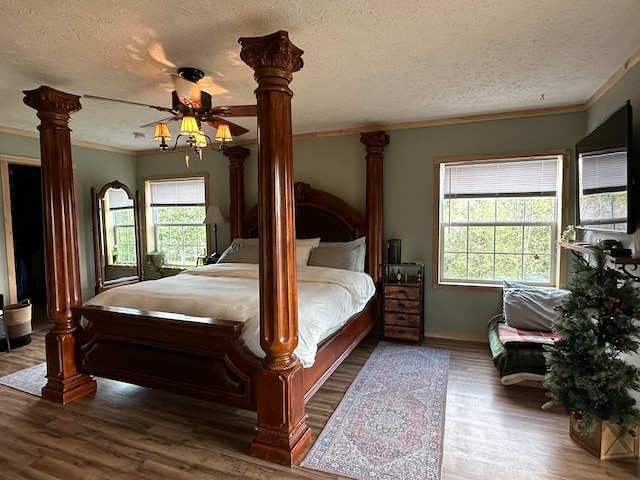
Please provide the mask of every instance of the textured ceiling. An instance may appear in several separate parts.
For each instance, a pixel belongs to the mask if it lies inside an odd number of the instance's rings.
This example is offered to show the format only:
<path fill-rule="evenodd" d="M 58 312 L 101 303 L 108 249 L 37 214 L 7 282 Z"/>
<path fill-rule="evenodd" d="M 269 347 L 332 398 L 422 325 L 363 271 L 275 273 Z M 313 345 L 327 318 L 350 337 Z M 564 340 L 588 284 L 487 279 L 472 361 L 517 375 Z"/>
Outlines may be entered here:
<path fill-rule="evenodd" d="M 180 66 L 198 67 L 208 75 L 199 83 L 214 97 L 214 105 L 255 104 L 253 71 L 239 59 L 239 37 L 264 35 L 286 29 L 292 42 L 304 51 L 304 68 L 293 75 L 293 122 L 295 134 L 362 128 L 482 114 L 584 104 L 640 47 L 640 1 L 636 0 L 390 0 L 216 1 L 179 2 L 164 0 L 3 0 L 0 5 L 2 24 L 0 31 L 0 126 L 34 132 L 39 122 L 34 111 L 22 103 L 22 91 L 45 85 L 70 93 L 94 95 L 170 107 L 171 75 Z M 72 139 L 136 151 L 154 149 L 153 126 L 141 127 L 166 115 L 149 108 L 81 98 L 82 110 L 71 116 Z M 255 118 L 233 120 L 252 130 L 238 139 L 255 139 Z M 144 134 L 146 138 L 136 138 L 135 132 Z"/>

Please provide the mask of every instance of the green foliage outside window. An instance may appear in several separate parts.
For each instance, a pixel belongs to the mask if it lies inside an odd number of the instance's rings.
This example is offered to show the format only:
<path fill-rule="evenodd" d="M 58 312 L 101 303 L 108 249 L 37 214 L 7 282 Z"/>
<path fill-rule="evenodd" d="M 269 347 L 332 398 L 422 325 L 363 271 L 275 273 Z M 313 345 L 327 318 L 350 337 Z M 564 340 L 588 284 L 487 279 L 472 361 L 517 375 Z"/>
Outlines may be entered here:
<path fill-rule="evenodd" d="M 114 256 L 113 263 L 120 265 L 129 265 L 136 264 L 136 244 L 133 209 L 128 207 L 128 209 L 114 210 L 113 215 L 115 235 L 115 245 L 112 253 Z"/>
<path fill-rule="evenodd" d="M 198 258 L 206 252 L 206 226 L 202 223 L 205 216 L 205 206 L 190 206 L 166 207 L 154 207 L 156 243 L 157 250 L 163 251 L 167 265 L 184 266 L 195 266 Z"/>
<path fill-rule="evenodd" d="M 446 281 L 451 280 L 496 283 L 506 279 L 548 284 L 552 282 L 552 257 L 555 244 L 555 197 L 509 198 L 462 198 L 444 199 L 442 203 L 441 226 L 443 255 L 442 278 Z"/>
<path fill-rule="evenodd" d="M 627 212 L 627 191 L 623 192 L 608 192 L 591 194 L 582 196 L 580 200 L 581 204 L 581 208 L 580 219 L 582 223 L 596 227 L 605 228 L 626 232 L 627 226 L 626 222 Z M 616 219 L 621 220 L 616 223 Z M 591 221 L 596 219 L 599 221 Z"/>

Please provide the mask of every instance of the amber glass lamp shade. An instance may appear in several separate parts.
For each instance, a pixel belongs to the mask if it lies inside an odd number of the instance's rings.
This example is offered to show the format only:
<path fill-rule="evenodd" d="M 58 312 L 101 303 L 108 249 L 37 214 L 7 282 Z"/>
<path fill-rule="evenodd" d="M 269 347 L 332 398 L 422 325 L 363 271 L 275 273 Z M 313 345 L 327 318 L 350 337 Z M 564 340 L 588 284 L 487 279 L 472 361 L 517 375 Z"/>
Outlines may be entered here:
<path fill-rule="evenodd" d="M 184 116 L 182 120 L 180 131 L 180 135 L 194 136 L 200 133 L 200 129 L 194 116 Z"/>
<path fill-rule="evenodd" d="M 195 138 L 195 145 L 193 145 L 197 148 L 206 148 L 207 146 L 207 141 L 206 137 L 202 131 L 200 131 L 194 136 Z"/>
<path fill-rule="evenodd" d="M 220 124 L 217 128 L 215 139 L 218 142 L 224 143 L 233 141 L 230 130 L 229 125 L 225 124 Z"/>
<path fill-rule="evenodd" d="M 154 141 L 171 140 L 172 138 L 170 132 L 166 123 L 159 123 L 155 125 Z"/>

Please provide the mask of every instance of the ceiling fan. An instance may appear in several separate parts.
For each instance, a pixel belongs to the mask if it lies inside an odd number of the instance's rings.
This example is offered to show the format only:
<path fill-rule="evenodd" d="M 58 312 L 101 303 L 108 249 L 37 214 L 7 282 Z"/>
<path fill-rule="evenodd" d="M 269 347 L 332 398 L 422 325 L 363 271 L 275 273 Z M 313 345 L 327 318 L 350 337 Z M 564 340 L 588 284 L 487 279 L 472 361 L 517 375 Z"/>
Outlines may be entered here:
<path fill-rule="evenodd" d="M 182 120 L 180 135 L 176 139 L 176 145 L 172 149 L 176 148 L 179 137 L 186 136 L 188 145 L 196 148 L 196 154 L 202 148 L 207 146 L 205 134 L 201 131 L 202 123 L 216 129 L 216 141 L 221 142 L 222 146 L 233 139 L 233 136 L 239 136 L 249 131 L 245 128 L 229 121 L 225 117 L 248 117 L 257 115 L 257 105 L 225 106 L 212 106 L 212 98 L 209 93 L 202 91 L 198 83 L 204 76 L 204 71 L 189 67 L 178 68 L 178 75 L 172 74 L 175 89 L 172 93 L 172 107 L 165 107 L 85 94 L 84 98 L 103 100 L 147 107 L 172 114 L 172 116 L 143 126 L 157 125 L 154 140 L 161 141 L 160 148 L 164 150 L 169 150 L 166 140 L 172 140 L 169 131 L 165 122 L 169 120 Z"/>

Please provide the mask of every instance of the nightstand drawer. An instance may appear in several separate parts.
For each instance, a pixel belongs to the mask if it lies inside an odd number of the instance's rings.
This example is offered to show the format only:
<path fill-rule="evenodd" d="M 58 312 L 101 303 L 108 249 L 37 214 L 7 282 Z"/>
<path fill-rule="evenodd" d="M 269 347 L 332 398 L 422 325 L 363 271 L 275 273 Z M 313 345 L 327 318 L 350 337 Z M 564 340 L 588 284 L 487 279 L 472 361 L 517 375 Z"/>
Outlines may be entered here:
<path fill-rule="evenodd" d="M 408 340 L 411 340 L 419 342 L 421 341 L 419 328 L 413 328 L 400 326 L 390 325 L 385 325 L 384 329 L 384 333 L 385 337 Z"/>
<path fill-rule="evenodd" d="M 419 288 L 403 286 L 388 286 L 388 285 L 384 287 L 385 289 L 385 297 L 388 298 L 405 299 L 416 300 L 420 300 L 420 290 Z"/>
<path fill-rule="evenodd" d="M 420 314 L 420 310 L 421 304 L 419 301 L 405 300 L 385 298 L 384 311 L 403 312 L 416 314 Z"/>
<path fill-rule="evenodd" d="M 385 325 L 389 325 L 404 326 L 418 328 L 420 327 L 420 315 L 416 314 L 408 314 L 387 312 L 386 311 L 384 321 Z"/>

